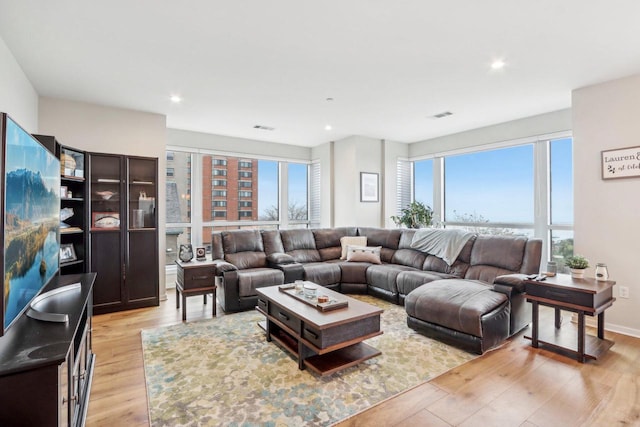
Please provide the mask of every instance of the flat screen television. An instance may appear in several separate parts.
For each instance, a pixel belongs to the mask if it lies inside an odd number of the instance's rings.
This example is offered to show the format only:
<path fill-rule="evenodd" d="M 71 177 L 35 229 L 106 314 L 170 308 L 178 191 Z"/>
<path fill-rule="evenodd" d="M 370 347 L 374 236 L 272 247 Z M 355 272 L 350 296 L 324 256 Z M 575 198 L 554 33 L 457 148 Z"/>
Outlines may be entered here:
<path fill-rule="evenodd" d="M 14 121 L 5 113 L 0 113 L 1 145 L 0 179 L 2 192 L 0 211 L 1 220 L 0 239 L 4 245 L 0 260 L 4 273 L 4 277 L 0 316 L 0 335 L 4 335 L 6 331 L 25 311 L 33 300 L 47 284 L 57 276 L 59 270 L 60 180 L 60 162 L 52 153 Z"/>

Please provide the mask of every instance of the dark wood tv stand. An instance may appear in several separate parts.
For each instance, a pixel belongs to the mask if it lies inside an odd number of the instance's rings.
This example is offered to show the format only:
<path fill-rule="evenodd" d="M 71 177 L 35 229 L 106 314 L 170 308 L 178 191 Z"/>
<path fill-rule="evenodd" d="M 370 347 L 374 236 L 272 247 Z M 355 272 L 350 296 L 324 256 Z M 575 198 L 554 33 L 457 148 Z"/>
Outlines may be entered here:
<path fill-rule="evenodd" d="M 80 426 L 84 425 L 89 398 L 95 357 L 92 351 L 91 327 L 92 323 L 92 298 L 95 273 L 60 276 L 47 287 L 44 292 L 66 285 L 79 282 L 81 288 L 59 294 L 46 300 L 40 308 L 46 311 L 69 314 L 68 323 L 53 323 L 40 321 L 22 315 L 0 340 L 0 425 L 67 426 Z"/>

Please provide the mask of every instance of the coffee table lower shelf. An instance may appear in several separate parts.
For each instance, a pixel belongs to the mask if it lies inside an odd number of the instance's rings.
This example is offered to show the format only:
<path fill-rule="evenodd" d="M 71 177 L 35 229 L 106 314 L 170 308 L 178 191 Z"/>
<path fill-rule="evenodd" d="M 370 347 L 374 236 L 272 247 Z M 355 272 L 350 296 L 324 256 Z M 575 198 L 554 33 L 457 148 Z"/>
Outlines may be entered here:
<path fill-rule="evenodd" d="M 312 355 L 304 358 L 303 363 L 304 367 L 312 371 L 321 376 L 326 376 L 353 366 L 372 358 L 381 355 L 381 351 L 361 341 L 344 347 L 335 349 L 325 353 Z M 287 327 L 276 321 L 277 330 L 271 332 L 271 340 L 276 343 L 295 358 L 299 360 L 300 356 L 300 346 L 297 339 L 284 329 Z M 267 328 L 267 320 L 257 322 L 258 326 L 266 332 Z M 308 343 L 304 346 L 306 353 L 311 345 Z M 371 335 L 374 336 L 382 334 L 382 331 Z M 261 309 L 257 309 L 264 314 Z"/>

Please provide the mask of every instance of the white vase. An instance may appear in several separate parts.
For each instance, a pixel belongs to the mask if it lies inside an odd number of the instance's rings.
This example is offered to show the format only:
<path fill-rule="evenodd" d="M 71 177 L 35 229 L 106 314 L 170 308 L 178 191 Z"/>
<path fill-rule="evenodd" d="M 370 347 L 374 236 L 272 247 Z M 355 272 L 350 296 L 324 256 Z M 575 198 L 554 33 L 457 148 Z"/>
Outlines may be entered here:
<path fill-rule="evenodd" d="M 572 268 L 570 269 L 572 278 L 576 279 L 580 279 L 584 278 L 585 269 L 576 269 Z"/>

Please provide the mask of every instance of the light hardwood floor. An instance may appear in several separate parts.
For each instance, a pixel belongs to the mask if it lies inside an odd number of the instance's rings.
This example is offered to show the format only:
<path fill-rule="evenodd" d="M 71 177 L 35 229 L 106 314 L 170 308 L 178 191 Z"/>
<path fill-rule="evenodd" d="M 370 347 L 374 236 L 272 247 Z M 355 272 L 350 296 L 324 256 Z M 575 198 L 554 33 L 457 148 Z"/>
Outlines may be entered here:
<path fill-rule="evenodd" d="M 340 423 L 339 426 L 524 426 L 640 426 L 640 339 L 607 332 L 606 337 L 615 341 L 615 346 L 599 360 L 581 364 L 567 357 L 531 347 L 521 333 L 500 348 Z M 97 358 L 87 420 L 87 426 L 145 426 L 149 424 L 140 335 L 140 330 L 181 322 L 181 311 L 175 309 L 175 293 L 169 290 L 167 299 L 159 307 L 95 316 L 93 323 L 93 346 Z M 202 297 L 190 297 L 187 304 L 189 321 L 211 318 L 211 307 L 202 305 Z M 546 312 L 542 321 L 551 321 L 551 312 Z M 218 308 L 218 317 L 225 314 Z"/>

